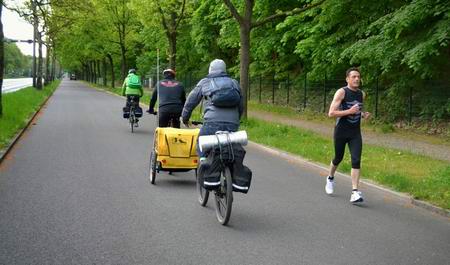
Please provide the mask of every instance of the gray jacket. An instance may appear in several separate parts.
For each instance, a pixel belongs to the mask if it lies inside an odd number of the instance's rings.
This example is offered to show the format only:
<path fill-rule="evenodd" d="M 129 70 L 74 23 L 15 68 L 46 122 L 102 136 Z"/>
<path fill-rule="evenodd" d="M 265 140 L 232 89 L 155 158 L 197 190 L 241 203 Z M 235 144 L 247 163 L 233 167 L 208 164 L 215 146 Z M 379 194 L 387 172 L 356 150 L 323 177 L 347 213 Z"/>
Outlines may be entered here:
<path fill-rule="evenodd" d="M 243 98 L 241 95 L 241 100 L 239 106 L 228 108 L 220 108 L 213 105 L 210 99 L 205 96 L 210 95 L 213 88 L 211 82 L 212 78 L 218 87 L 229 86 L 233 86 L 241 91 L 240 87 L 237 81 L 231 78 L 225 73 L 216 73 L 214 74 L 209 74 L 206 78 L 202 79 L 190 93 L 183 108 L 182 117 L 183 121 L 188 121 L 194 109 L 201 101 L 203 98 L 203 118 L 205 123 L 215 122 L 216 123 L 230 123 L 239 125 L 239 121 L 243 111 Z"/>

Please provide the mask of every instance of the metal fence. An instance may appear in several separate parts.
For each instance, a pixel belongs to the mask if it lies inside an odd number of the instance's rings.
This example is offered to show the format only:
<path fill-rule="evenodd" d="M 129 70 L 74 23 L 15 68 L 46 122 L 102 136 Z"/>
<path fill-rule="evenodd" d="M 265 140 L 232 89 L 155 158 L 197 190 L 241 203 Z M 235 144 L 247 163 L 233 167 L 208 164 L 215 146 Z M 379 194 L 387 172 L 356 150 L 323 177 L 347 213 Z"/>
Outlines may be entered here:
<path fill-rule="evenodd" d="M 346 82 L 344 78 L 338 79 L 325 77 L 321 80 L 309 80 L 308 73 L 294 78 L 284 75 L 286 78 L 280 78 L 276 75 L 267 76 L 255 76 L 250 78 L 250 84 L 247 96 L 249 100 L 265 104 L 271 104 L 292 107 L 299 111 L 307 110 L 317 112 L 326 113 L 337 89 L 345 86 Z M 388 87 L 382 87 L 378 80 L 362 88 L 366 92 L 367 96 L 365 103 L 365 110 L 371 112 L 375 118 L 391 117 L 394 111 L 397 118 L 408 120 L 410 122 L 415 118 L 427 119 L 431 120 L 434 117 L 439 106 L 450 105 L 450 84 L 442 81 L 428 81 L 415 87 L 411 87 L 405 92 L 401 94 L 393 101 L 390 95 L 390 91 Z M 197 72 L 191 72 L 186 74 L 177 76 L 179 80 L 184 83 L 187 92 L 191 91 L 200 79 L 205 77 L 205 75 Z M 442 115 L 441 119 L 450 120 L 449 111 Z M 428 100 L 431 104 L 426 104 Z"/>

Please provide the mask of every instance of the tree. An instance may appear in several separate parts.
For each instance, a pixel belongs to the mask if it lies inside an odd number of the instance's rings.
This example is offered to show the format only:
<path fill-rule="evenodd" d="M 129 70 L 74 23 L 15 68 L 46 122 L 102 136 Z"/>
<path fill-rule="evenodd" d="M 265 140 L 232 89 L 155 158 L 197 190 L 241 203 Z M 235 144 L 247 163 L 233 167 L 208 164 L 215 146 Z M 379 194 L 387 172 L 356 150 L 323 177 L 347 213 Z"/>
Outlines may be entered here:
<path fill-rule="evenodd" d="M 300 8 L 296 8 L 292 10 L 276 13 L 272 15 L 261 18 L 253 22 L 253 13 L 255 4 L 255 0 L 245 0 L 242 15 L 237 9 L 235 5 L 229 0 L 223 0 L 232 15 L 239 24 L 240 36 L 240 83 L 244 99 L 244 110 L 243 117 L 247 118 L 247 93 L 249 86 L 250 47 L 250 34 L 253 29 L 261 26 L 269 22 L 292 15 L 301 13 L 314 7 L 318 6 L 326 0 L 321 0 L 317 2 L 309 4 L 305 4 Z"/>
<path fill-rule="evenodd" d="M 0 0 L 0 118 L 3 114 L 2 97 L 2 88 L 4 72 L 4 37 L 2 20 L 2 16 L 3 0 Z"/>
<path fill-rule="evenodd" d="M 190 1 L 186 2 L 186 0 L 169 0 L 165 1 L 155 0 L 150 1 L 148 0 L 134 0 L 133 2 L 134 10 L 139 13 L 140 20 L 146 28 L 162 27 L 165 36 L 168 44 L 168 59 L 170 68 L 176 69 L 177 55 L 177 41 L 180 29 L 186 19 L 191 14 L 192 10 Z M 148 16 L 149 13 L 158 14 L 155 16 Z"/>

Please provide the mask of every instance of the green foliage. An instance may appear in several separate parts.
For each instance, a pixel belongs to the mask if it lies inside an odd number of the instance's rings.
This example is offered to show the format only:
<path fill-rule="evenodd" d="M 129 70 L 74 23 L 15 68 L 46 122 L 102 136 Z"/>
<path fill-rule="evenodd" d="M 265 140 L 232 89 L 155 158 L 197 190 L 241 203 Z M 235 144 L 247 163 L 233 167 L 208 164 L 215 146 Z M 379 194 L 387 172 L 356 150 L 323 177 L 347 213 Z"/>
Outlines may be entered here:
<path fill-rule="evenodd" d="M 308 81 L 322 81 L 325 76 L 329 79 L 344 78 L 345 70 L 351 66 L 360 66 L 365 90 L 368 94 L 367 106 L 373 109 L 375 102 L 375 84 L 379 82 L 380 110 L 383 120 L 390 122 L 409 118 L 408 100 L 412 99 L 414 115 L 426 118 L 439 119 L 450 119 L 449 87 L 450 79 L 448 74 L 450 67 L 449 52 L 450 2 L 443 0 L 384 0 L 376 1 L 326 0 L 320 6 L 299 14 L 276 19 L 251 31 L 251 45 L 250 76 L 277 74 L 276 79 L 297 79 L 307 73 Z M 57 48 L 61 63 L 67 68 L 85 72 L 83 64 L 90 59 L 100 60 L 109 55 L 113 57 L 116 76 L 120 71 L 119 63 L 123 61 L 120 31 L 116 29 L 120 21 L 118 14 L 124 14 L 127 18 L 124 42 L 126 66 L 137 67 L 142 76 L 156 76 L 156 49 L 161 49 L 161 69 L 169 66 L 171 50 L 168 36 L 176 26 L 167 24 L 167 30 L 162 23 L 163 16 L 168 21 L 171 13 L 175 18 L 180 14 L 182 1 L 129 0 L 125 1 L 89 0 L 72 1 L 60 0 L 77 6 L 77 9 L 55 4 L 53 10 L 55 25 L 63 24 L 70 17 L 70 23 L 65 27 L 59 27 Z M 176 29 L 176 57 L 178 78 L 183 79 L 190 75 L 201 76 L 207 74 L 208 64 L 214 58 L 224 58 L 231 76 L 239 76 L 239 63 L 240 36 L 239 26 L 222 0 L 186 1 L 183 20 Z M 269 16 L 317 2 L 309 0 L 283 0 L 279 1 L 257 0 L 253 9 L 253 23 Z M 245 1 L 232 1 L 242 15 Z"/>
<path fill-rule="evenodd" d="M 5 43 L 4 49 L 5 69 L 5 78 L 25 77 L 30 75 L 31 69 L 31 57 L 23 55 L 15 43 Z"/>

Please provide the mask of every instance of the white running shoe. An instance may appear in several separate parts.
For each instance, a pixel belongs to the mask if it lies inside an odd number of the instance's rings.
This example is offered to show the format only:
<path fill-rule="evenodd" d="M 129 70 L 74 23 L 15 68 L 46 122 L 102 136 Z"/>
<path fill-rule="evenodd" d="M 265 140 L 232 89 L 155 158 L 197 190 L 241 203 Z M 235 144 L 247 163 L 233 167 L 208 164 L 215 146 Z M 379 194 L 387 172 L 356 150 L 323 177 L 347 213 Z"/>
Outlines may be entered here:
<path fill-rule="evenodd" d="M 353 203 L 359 203 L 364 201 L 362 195 L 363 194 L 359 191 L 352 191 L 351 197 L 350 198 L 350 202 Z"/>
<path fill-rule="evenodd" d="M 325 189 L 326 193 L 330 195 L 334 193 L 334 179 L 330 180 L 327 176 L 326 180 L 326 184 Z"/>

